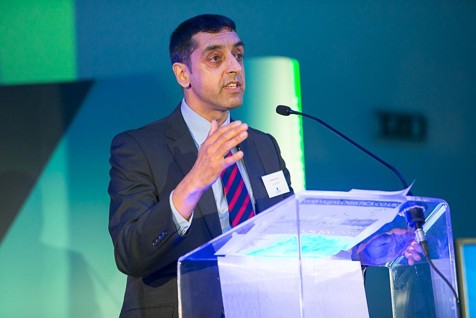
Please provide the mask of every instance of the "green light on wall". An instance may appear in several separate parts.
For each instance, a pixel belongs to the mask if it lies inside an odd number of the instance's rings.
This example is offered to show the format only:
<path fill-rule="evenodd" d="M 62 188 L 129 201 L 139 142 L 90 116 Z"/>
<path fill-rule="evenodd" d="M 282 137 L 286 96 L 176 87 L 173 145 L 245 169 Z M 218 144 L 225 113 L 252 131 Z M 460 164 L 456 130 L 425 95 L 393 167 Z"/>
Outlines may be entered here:
<path fill-rule="evenodd" d="M 0 84 L 29 83 L 71 80 L 76 78 L 75 20 L 74 11 L 74 2 L 70 0 L 52 0 L 48 1 L 26 0 L 5 0 L 0 2 Z"/>
<path fill-rule="evenodd" d="M 302 111 L 299 66 L 298 60 L 285 57 L 259 57 L 247 59 L 245 63 L 246 77 L 246 89 L 244 105 L 233 112 L 239 114 L 239 118 L 253 127 L 273 135 L 278 142 L 284 159 L 292 177 L 292 186 L 296 192 L 305 190 L 305 174 L 302 121 L 300 117 L 296 116 L 284 117 L 275 113 L 276 105 L 286 105 L 297 110 Z"/>

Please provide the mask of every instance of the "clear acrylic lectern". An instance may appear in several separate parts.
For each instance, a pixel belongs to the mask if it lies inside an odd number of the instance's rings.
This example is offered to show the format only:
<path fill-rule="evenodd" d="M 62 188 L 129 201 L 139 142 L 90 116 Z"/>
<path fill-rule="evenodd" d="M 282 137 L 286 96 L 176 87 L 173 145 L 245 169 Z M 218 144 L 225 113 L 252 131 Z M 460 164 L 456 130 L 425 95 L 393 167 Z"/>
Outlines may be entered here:
<path fill-rule="evenodd" d="M 457 317 L 457 302 L 449 286 L 431 269 L 425 258 L 410 267 L 404 252 L 415 239 L 413 231 L 408 225 L 404 213 L 410 207 L 416 206 L 423 209 L 425 221 L 423 226 L 433 263 L 457 291 L 457 282 L 449 206 L 441 199 L 407 196 L 403 192 L 352 191 L 348 192 L 304 191 L 285 200 L 179 259 L 178 266 L 179 304 L 181 317 L 248 317 L 369 317 L 364 286 L 363 267 L 388 267 L 393 317 L 423 316 L 428 317 Z"/>

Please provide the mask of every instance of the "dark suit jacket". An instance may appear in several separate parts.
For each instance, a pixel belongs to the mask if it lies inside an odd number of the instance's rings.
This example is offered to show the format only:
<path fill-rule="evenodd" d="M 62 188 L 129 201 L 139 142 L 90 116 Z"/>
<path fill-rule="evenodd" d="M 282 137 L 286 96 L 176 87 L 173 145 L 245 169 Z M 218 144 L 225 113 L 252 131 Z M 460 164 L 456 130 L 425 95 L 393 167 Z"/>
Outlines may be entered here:
<path fill-rule="evenodd" d="M 116 264 L 120 271 L 128 275 L 127 284 L 121 317 L 177 317 L 177 262 L 178 258 L 221 234 L 221 228 L 212 189 L 208 189 L 203 195 L 194 211 L 193 221 L 186 235 L 180 236 L 173 221 L 169 198 L 170 194 L 192 167 L 197 157 L 198 151 L 181 114 L 179 106 L 168 117 L 136 130 L 127 131 L 118 135 L 114 138 L 111 146 L 109 195 L 111 199 L 109 229 L 113 241 Z M 244 160 L 255 198 L 255 209 L 258 214 L 293 193 L 281 195 L 270 199 L 267 194 L 261 176 L 282 170 L 290 187 L 290 177 L 275 140 L 271 135 L 250 128 L 248 132 L 249 136 L 240 146 L 244 153 Z"/>

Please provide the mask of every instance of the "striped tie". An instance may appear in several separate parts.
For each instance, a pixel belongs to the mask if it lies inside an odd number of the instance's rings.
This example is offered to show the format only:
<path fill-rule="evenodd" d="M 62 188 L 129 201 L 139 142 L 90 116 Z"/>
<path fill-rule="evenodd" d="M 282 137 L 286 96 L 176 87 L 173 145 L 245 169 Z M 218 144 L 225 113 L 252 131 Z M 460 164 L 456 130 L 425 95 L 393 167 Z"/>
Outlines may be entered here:
<path fill-rule="evenodd" d="M 223 170 L 221 178 L 228 205 L 231 227 L 234 227 L 247 220 L 255 215 L 252 205 L 250 197 L 236 163 Z M 232 152 L 228 152 L 227 157 L 232 155 Z"/>

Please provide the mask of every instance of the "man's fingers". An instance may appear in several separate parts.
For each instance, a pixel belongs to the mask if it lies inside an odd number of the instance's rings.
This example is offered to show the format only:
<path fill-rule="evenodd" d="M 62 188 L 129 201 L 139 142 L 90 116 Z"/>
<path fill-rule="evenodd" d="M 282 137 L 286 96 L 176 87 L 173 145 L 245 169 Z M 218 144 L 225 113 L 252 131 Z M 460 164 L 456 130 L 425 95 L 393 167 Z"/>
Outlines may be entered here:
<path fill-rule="evenodd" d="M 247 133 L 248 125 L 246 124 L 240 124 L 235 127 L 229 130 L 224 131 L 216 145 L 218 151 L 224 155 L 226 155 L 230 150 L 238 145 L 245 140 L 248 136 L 248 131 Z"/>
<path fill-rule="evenodd" d="M 225 126 L 217 127 L 216 122 L 212 121 L 212 125 L 207 138 L 202 146 L 207 147 L 207 152 L 214 153 L 219 157 L 224 157 L 232 148 L 237 146 L 240 143 L 247 138 L 248 134 L 247 133 L 248 125 L 243 123 L 240 121 L 235 121 Z"/>
<path fill-rule="evenodd" d="M 217 121 L 212 121 L 210 129 L 207 138 L 200 147 L 197 159 L 194 166 L 193 173 L 195 180 L 199 180 L 199 183 L 203 186 L 207 186 L 214 182 L 223 170 L 235 163 L 243 158 L 243 151 L 238 151 L 231 156 L 224 158 L 230 151 L 240 143 L 247 138 L 248 134 L 247 132 L 248 126 L 239 121 L 232 122 L 228 125 L 219 127 Z"/>
<path fill-rule="evenodd" d="M 407 259 L 409 265 L 411 266 L 416 262 L 420 261 L 422 258 L 420 254 L 422 251 L 421 247 L 418 242 L 414 241 L 406 248 L 407 249 L 404 251 L 404 255 Z"/>
<path fill-rule="evenodd" d="M 224 169 L 225 169 L 232 165 L 243 158 L 244 154 L 241 150 L 239 151 L 238 151 L 231 156 L 224 158 Z"/>
<path fill-rule="evenodd" d="M 218 124 L 216 120 L 212 120 L 211 125 L 211 127 L 208 134 L 208 137 L 214 133 L 218 128 Z"/>
<path fill-rule="evenodd" d="M 419 253 L 423 253 L 423 250 L 421 246 L 418 242 L 414 241 L 411 244 L 412 247 Z"/>
<path fill-rule="evenodd" d="M 211 128 L 209 132 L 208 136 L 217 139 L 221 138 L 225 135 L 231 133 L 229 132 L 237 129 L 240 129 L 240 126 L 245 125 L 240 121 L 234 121 L 230 123 L 227 125 L 218 126 L 218 124 L 214 119 L 211 123 Z"/>

